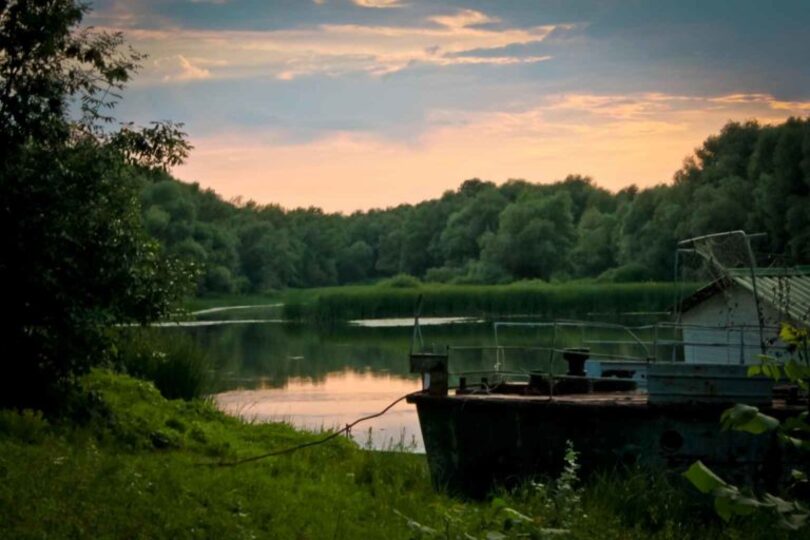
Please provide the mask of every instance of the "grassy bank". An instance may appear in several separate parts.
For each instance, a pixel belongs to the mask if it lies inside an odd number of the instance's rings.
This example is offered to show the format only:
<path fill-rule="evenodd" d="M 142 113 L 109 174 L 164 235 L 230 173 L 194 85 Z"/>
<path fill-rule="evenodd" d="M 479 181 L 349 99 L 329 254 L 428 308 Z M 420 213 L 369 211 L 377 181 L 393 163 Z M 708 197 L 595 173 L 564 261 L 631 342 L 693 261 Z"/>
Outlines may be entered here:
<path fill-rule="evenodd" d="M 638 474 L 622 480 L 602 478 L 581 489 L 568 480 L 530 485 L 516 492 L 497 494 L 489 501 L 465 502 L 431 490 L 424 456 L 362 451 L 343 438 L 295 453 L 235 467 L 219 467 L 210 464 L 298 444 L 318 437 L 278 424 L 252 425 L 219 413 L 208 401 L 166 401 L 151 384 L 98 370 L 85 379 L 85 387 L 99 399 L 95 412 L 81 427 L 49 423 L 33 413 L 0 412 L 0 537 L 7 538 L 440 538 L 777 538 L 788 536 L 757 520 L 741 521 L 724 528 L 693 492 L 677 488 L 660 476 L 652 478 Z"/>
<path fill-rule="evenodd" d="M 627 312 L 648 312 L 668 310 L 674 303 L 679 286 L 672 283 L 648 283 L 602 284 L 587 282 L 556 284 L 526 282 L 507 285 L 459 285 L 419 284 L 403 287 L 385 285 L 349 286 L 309 290 L 304 292 L 289 293 L 285 299 L 284 314 L 286 318 L 295 319 L 329 321 L 384 317 L 412 317 L 418 296 L 423 296 L 422 315 L 427 316 L 476 316 L 501 317 L 517 315 L 548 318 L 585 317 L 593 313 L 609 315 Z"/>

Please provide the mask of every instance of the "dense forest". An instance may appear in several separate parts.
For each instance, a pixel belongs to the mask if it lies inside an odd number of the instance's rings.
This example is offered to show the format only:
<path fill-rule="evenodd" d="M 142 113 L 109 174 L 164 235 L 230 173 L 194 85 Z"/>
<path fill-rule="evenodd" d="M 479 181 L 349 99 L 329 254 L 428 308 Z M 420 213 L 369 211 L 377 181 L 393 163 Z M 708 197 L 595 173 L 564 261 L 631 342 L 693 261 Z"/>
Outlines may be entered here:
<path fill-rule="evenodd" d="M 754 122 L 728 123 L 718 135 L 708 138 L 675 174 L 673 183 L 642 189 L 632 186 L 615 193 L 601 188 L 588 177 L 572 176 L 548 185 L 513 179 L 501 185 L 475 179 L 465 181 L 457 190 L 421 203 L 346 215 L 325 213 L 317 208 L 286 210 L 276 205 L 224 201 L 212 191 L 175 181 L 164 172 L 152 172 L 141 194 L 146 229 L 173 254 L 191 260 L 201 268 L 197 292 L 241 292 L 362 282 L 402 273 L 437 282 L 468 283 L 500 283 L 523 279 L 560 280 L 585 277 L 611 281 L 671 280 L 676 240 L 708 233 L 736 229 L 767 233 L 767 239 L 756 246 L 764 252 L 785 254 L 787 263 L 810 263 L 810 119 L 790 119 L 779 126 L 762 126 Z"/>

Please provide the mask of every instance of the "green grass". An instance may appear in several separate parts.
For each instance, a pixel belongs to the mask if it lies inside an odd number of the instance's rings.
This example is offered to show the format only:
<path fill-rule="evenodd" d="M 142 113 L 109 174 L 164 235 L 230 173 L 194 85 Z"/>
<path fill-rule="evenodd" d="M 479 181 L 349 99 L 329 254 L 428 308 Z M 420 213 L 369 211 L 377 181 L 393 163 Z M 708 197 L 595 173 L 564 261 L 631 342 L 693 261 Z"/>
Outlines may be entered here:
<path fill-rule="evenodd" d="M 394 538 L 605 538 L 609 539 L 788 538 L 787 534 L 754 519 L 723 526 L 694 494 L 661 475 L 606 476 L 578 490 L 568 483 L 527 484 L 513 493 L 498 493 L 489 501 L 472 502 L 455 499 L 432 489 L 423 455 L 363 451 L 344 438 L 291 454 L 235 467 L 220 467 L 213 464 L 306 442 L 319 435 L 299 432 L 284 424 L 251 424 L 219 413 L 209 401 L 168 401 L 149 383 L 104 371 L 95 371 L 83 380 L 88 392 L 99 399 L 95 417 L 83 426 L 50 424 L 37 414 L 0 411 L 0 538 L 269 538 L 316 539 Z M 563 536 L 549 530 L 565 529 Z"/>
<path fill-rule="evenodd" d="M 525 316 L 551 318 L 576 317 L 583 318 L 592 312 L 608 316 L 625 312 L 648 312 L 668 310 L 674 304 L 679 285 L 672 283 L 644 283 L 602 284 L 591 282 L 576 282 L 560 284 L 550 284 L 539 282 L 521 282 L 507 285 L 459 285 L 425 284 L 406 287 L 394 287 L 382 285 L 368 286 L 351 286 L 317 289 L 289 294 L 285 297 L 284 314 L 286 318 L 323 321 L 412 316 L 419 296 L 423 297 L 422 315 L 427 316 L 483 316 L 488 317 Z"/>

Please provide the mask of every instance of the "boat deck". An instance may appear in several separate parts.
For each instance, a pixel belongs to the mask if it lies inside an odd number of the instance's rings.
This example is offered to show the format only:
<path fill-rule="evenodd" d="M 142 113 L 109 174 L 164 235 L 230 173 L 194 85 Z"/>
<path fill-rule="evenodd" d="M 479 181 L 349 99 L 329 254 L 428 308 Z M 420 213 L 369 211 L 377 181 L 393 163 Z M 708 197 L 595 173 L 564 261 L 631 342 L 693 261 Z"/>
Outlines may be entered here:
<path fill-rule="evenodd" d="M 477 403 L 500 404 L 516 406 L 541 406 L 566 408 L 573 407 L 596 408 L 601 409 L 610 408 L 633 409 L 671 408 L 684 409 L 694 408 L 725 409 L 732 403 L 704 403 L 650 404 L 647 393 L 635 391 L 615 392 L 599 392 L 553 395 L 555 396 L 521 393 L 514 389 L 504 392 L 477 390 L 439 396 L 423 392 L 413 394 L 406 399 L 410 403 L 417 403 L 421 401 L 446 401 L 450 403 Z M 771 404 L 761 407 L 765 412 L 778 413 L 797 413 L 807 409 L 807 402 L 789 402 L 784 399 L 774 399 Z"/>

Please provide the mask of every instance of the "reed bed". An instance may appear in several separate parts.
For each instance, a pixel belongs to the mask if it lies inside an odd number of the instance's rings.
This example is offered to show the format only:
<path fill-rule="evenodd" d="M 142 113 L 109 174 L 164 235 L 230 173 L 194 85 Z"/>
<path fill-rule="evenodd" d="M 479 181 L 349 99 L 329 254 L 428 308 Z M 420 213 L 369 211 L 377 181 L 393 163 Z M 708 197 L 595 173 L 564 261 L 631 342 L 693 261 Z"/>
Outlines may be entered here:
<path fill-rule="evenodd" d="M 422 299 L 421 315 L 426 316 L 462 316 L 495 317 L 526 316 L 534 318 L 555 318 L 617 315 L 630 312 L 666 312 L 677 302 L 679 292 L 683 287 L 674 283 L 626 283 L 618 284 L 578 283 L 551 284 L 530 282 L 505 285 L 461 285 L 419 284 L 408 287 L 393 287 L 384 285 L 366 286 L 348 286 L 313 290 L 307 294 L 293 295 L 284 307 L 284 317 L 291 320 L 337 321 L 344 320 L 413 316 L 420 295 Z"/>

